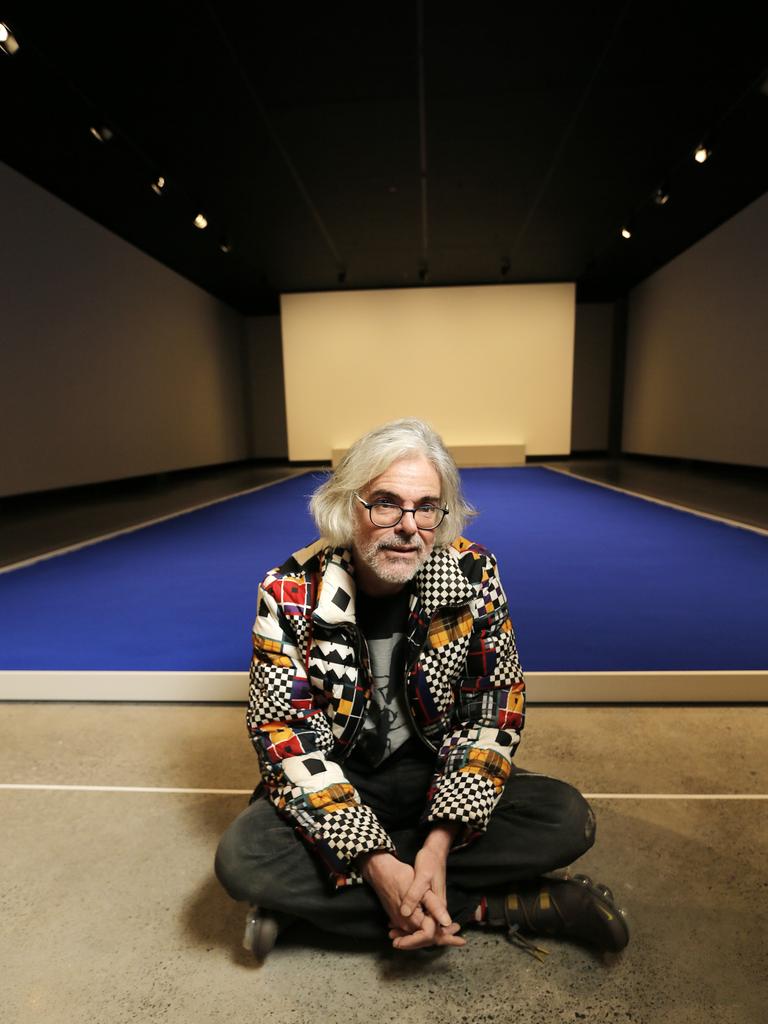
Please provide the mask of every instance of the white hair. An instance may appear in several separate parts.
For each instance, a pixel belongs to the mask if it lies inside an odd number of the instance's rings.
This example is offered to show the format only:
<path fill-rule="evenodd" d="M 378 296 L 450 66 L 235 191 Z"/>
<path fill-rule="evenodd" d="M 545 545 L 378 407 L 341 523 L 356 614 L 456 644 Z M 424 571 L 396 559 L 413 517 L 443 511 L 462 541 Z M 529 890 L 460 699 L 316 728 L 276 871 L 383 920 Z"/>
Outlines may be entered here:
<path fill-rule="evenodd" d="M 467 521 L 477 514 L 463 497 L 458 469 L 441 438 L 429 425 L 419 419 L 409 418 L 390 422 L 373 430 L 356 441 L 349 449 L 339 465 L 315 491 L 310 501 L 310 510 L 321 536 L 334 546 L 351 546 L 354 531 L 355 493 L 386 470 L 395 461 L 405 456 L 422 455 L 433 465 L 441 481 L 441 500 L 448 513 L 435 531 L 435 547 L 447 546 L 461 534 Z"/>

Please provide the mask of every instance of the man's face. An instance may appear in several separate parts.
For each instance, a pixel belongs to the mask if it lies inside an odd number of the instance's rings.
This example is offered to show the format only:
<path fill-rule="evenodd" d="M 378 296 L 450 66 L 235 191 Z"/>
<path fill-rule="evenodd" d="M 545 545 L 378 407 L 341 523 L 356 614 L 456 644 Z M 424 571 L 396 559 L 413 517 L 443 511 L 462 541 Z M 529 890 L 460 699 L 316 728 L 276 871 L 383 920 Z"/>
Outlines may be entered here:
<path fill-rule="evenodd" d="M 357 506 L 352 548 L 358 584 L 365 592 L 375 596 L 396 593 L 409 581 L 431 553 L 435 540 L 434 531 L 418 530 L 411 514 L 406 513 L 396 526 L 380 528 L 372 523 L 367 509 L 359 502 Z M 399 458 L 358 493 L 369 503 L 377 500 L 391 502 L 409 509 L 425 504 L 441 504 L 439 475 L 433 465 L 421 454 Z"/>

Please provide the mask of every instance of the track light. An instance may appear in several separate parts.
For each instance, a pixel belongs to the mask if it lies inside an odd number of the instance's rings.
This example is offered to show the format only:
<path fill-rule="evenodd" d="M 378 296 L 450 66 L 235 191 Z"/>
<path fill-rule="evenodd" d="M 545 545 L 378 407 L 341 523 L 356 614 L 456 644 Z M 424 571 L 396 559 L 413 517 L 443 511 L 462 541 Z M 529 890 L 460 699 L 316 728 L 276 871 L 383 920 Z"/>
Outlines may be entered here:
<path fill-rule="evenodd" d="M 10 56 L 16 53 L 19 48 L 18 42 L 7 24 L 0 22 L 0 51 Z"/>
<path fill-rule="evenodd" d="M 510 270 L 510 263 L 508 259 L 504 258 L 501 263 L 500 268 L 500 273 L 502 277 L 506 277 Z"/>
<path fill-rule="evenodd" d="M 89 129 L 91 135 L 98 141 L 102 143 L 108 142 L 113 138 L 114 134 L 112 130 L 106 125 L 92 125 Z"/>
<path fill-rule="evenodd" d="M 163 195 L 167 184 L 165 177 L 160 174 L 151 184 L 150 186 L 152 190 L 156 195 L 161 196 Z"/>
<path fill-rule="evenodd" d="M 113 138 L 114 134 L 112 130 L 106 125 L 92 125 L 89 129 L 91 135 L 98 141 L 102 143 L 108 142 Z"/>
<path fill-rule="evenodd" d="M 631 230 L 626 225 L 621 228 L 621 237 L 626 240 L 630 239 L 632 236 Z"/>
<path fill-rule="evenodd" d="M 222 253 L 226 254 L 230 254 L 233 250 L 233 246 L 231 241 L 226 235 L 219 241 L 219 249 Z"/>
<path fill-rule="evenodd" d="M 424 283 L 427 279 L 428 275 L 428 267 L 426 263 L 422 263 L 419 268 L 418 275 L 420 282 Z"/>
<path fill-rule="evenodd" d="M 670 196 L 665 188 L 660 187 L 655 190 L 653 196 L 653 200 L 656 205 L 661 206 L 665 205 L 668 203 Z"/>
<path fill-rule="evenodd" d="M 711 155 L 711 150 L 702 144 L 700 144 L 694 152 L 694 160 L 700 164 L 703 164 Z"/>
<path fill-rule="evenodd" d="M 193 223 L 196 228 L 203 230 L 208 227 L 208 221 L 204 214 L 201 212 L 196 215 Z"/>
<path fill-rule="evenodd" d="M 340 267 L 337 274 L 337 284 L 346 284 L 346 268 Z"/>

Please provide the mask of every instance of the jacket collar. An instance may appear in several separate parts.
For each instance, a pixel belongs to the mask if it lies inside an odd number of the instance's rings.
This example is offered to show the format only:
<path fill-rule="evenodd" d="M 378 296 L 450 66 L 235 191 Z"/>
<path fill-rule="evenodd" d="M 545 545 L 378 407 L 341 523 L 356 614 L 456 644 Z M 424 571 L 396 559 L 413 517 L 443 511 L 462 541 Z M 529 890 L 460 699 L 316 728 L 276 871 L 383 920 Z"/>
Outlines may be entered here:
<path fill-rule="evenodd" d="M 321 576 L 317 603 L 312 614 L 314 620 L 329 627 L 343 624 L 354 624 L 356 587 L 354 577 L 354 564 L 351 550 L 342 547 L 334 548 L 324 548 L 320 556 L 320 570 Z M 476 595 L 476 590 L 461 570 L 458 560 L 458 552 L 451 548 L 439 548 L 434 551 L 415 575 L 413 582 L 423 614 L 429 617 L 439 608 L 460 606 L 467 603 Z"/>

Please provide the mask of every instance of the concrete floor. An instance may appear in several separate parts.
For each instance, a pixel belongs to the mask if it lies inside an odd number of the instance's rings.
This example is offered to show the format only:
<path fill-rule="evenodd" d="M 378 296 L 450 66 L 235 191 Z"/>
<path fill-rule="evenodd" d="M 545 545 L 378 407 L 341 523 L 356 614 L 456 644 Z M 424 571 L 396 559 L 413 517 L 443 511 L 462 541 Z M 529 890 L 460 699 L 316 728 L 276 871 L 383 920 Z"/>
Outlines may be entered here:
<path fill-rule="evenodd" d="M 518 762 L 531 769 L 566 778 L 592 797 L 599 824 L 597 845 L 577 866 L 612 887 L 631 915 L 632 941 L 624 955 L 609 961 L 572 945 L 547 940 L 552 955 L 541 965 L 496 934 L 470 932 L 467 948 L 436 954 L 397 954 L 387 948 L 351 948 L 309 932 L 290 931 L 261 969 L 239 948 L 244 909 L 228 900 L 211 875 L 212 858 L 219 835 L 247 801 L 247 795 L 0 789 L 2 885 L 0 889 L 0 1012 L 3 1021 L 112 1024 L 118 1022 L 302 1022 L 439 1021 L 448 1024 L 600 1021 L 664 1024 L 763 1024 L 768 990 L 768 800 L 618 799 L 619 794 L 768 794 L 768 707 L 624 707 L 532 707 Z M 124 786 L 251 790 L 257 764 L 245 734 L 242 708 L 228 706 L 9 704 L 0 706 L 0 783 L 27 785 Z"/>

